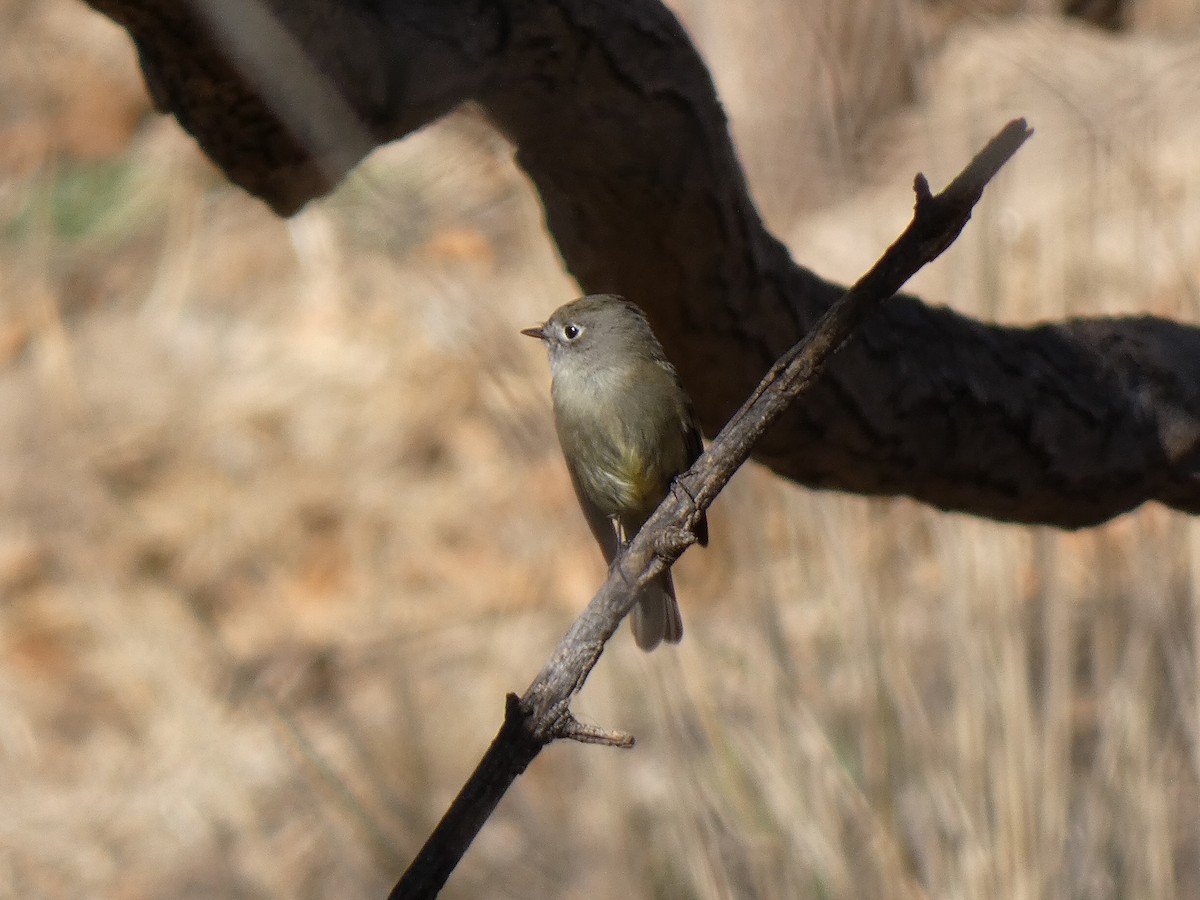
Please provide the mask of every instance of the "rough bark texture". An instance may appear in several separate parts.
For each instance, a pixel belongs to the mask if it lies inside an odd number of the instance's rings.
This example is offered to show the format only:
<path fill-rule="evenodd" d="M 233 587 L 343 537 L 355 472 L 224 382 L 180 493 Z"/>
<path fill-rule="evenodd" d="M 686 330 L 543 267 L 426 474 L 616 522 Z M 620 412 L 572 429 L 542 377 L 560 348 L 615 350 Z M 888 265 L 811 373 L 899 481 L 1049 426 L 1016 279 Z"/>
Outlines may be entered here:
<path fill-rule="evenodd" d="M 464 100 L 475 100 L 514 144 L 543 201 L 550 230 L 570 271 L 587 292 L 619 292 L 641 303 L 684 379 L 708 434 L 720 428 L 776 357 L 805 333 L 843 290 L 796 266 L 764 227 L 749 197 L 709 75 L 679 23 L 655 0 L 87 0 L 131 31 L 155 102 L 175 115 L 231 179 L 287 215 L 333 186 L 370 148 L 416 129 Z M 759 446 L 755 457 L 798 483 L 866 494 L 906 494 L 935 505 L 994 518 L 1076 527 L 1096 523 L 1151 499 L 1200 512 L 1200 329 L 1153 318 L 1066 321 L 1028 329 L 995 327 L 901 296 L 885 307 L 831 366 L 822 383 L 779 421 Z"/>

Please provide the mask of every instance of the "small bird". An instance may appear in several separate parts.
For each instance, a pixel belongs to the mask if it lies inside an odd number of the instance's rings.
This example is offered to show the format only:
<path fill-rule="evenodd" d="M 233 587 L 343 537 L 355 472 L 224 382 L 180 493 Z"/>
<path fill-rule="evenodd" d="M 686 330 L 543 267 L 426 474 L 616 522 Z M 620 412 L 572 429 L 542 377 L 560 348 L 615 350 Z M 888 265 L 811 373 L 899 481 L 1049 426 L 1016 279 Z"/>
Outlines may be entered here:
<path fill-rule="evenodd" d="M 558 308 L 544 324 L 520 332 L 543 341 L 548 349 L 556 430 L 579 503 L 608 563 L 612 563 L 621 547 L 633 538 L 669 490 L 672 480 L 691 465 L 703 451 L 702 438 L 690 400 L 640 307 L 614 294 L 585 295 Z M 648 652 L 664 640 L 677 644 L 682 636 L 682 624 L 669 569 L 641 590 L 631 621 L 637 645 Z M 699 544 L 707 545 L 707 521 L 703 516 L 695 529 Z"/>

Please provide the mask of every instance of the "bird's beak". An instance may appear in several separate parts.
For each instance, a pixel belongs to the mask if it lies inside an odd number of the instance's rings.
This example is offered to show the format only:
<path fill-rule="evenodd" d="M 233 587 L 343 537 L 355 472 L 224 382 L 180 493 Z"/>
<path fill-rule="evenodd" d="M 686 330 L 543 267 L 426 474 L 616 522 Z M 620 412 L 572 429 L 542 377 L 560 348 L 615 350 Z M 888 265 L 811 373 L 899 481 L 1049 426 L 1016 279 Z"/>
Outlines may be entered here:
<path fill-rule="evenodd" d="M 524 335 L 542 340 L 546 340 L 545 328 L 544 324 L 529 328 L 522 329 L 520 333 Z"/>

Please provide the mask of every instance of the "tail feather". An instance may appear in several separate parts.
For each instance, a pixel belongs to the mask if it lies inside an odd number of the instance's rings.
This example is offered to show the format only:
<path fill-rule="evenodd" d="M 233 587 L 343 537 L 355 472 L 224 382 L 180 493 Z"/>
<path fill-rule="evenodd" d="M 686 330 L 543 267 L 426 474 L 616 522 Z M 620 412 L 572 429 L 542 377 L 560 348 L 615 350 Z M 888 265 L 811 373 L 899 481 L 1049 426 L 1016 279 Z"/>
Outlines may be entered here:
<path fill-rule="evenodd" d="M 637 645 L 647 652 L 654 649 L 660 642 L 679 643 L 683 633 L 683 626 L 670 572 L 668 571 L 643 589 L 632 612 L 631 623 Z"/>

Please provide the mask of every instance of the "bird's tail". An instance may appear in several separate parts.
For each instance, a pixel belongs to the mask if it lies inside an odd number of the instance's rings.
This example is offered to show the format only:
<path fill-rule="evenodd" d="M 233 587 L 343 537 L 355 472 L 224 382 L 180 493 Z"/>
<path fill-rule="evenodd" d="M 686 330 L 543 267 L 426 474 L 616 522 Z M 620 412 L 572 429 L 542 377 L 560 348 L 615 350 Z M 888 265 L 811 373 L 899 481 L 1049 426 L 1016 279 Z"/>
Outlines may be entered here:
<path fill-rule="evenodd" d="M 677 643 L 682 639 L 683 627 L 670 570 L 668 570 L 644 587 L 632 612 L 631 623 L 637 645 L 647 652 L 652 650 L 662 641 Z"/>

